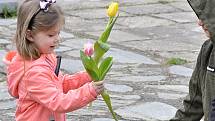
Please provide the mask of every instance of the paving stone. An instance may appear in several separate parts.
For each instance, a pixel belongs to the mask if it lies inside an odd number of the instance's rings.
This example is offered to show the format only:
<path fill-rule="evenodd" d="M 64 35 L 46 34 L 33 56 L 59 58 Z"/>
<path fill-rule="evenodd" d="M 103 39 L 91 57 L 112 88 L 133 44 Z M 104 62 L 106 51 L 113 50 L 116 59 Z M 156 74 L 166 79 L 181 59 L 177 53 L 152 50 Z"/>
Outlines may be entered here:
<path fill-rule="evenodd" d="M 170 99 L 175 100 L 180 98 L 184 98 L 188 95 L 186 94 L 180 94 L 170 93 L 166 93 L 158 92 L 158 97 L 164 99 Z"/>
<path fill-rule="evenodd" d="M 69 47 L 65 47 L 59 46 L 59 47 L 55 49 L 55 52 L 59 53 L 62 52 L 70 51 L 72 49 Z"/>
<path fill-rule="evenodd" d="M 108 42 L 114 42 L 112 43 L 121 42 L 128 41 L 137 40 L 150 39 L 148 38 L 140 37 L 136 35 L 126 32 L 125 32 L 118 30 L 114 30 L 110 33 L 112 34 L 109 36 Z M 103 31 L 101 32 L 87 32 L 87 34 L 92 35 L 99 37 L 102 33 Z"/>
<path fill-rule="evenodd" d="M 116 68 L 113 66 L 115 66 L 114 64 L 110 70 L 107 75 L 111 77 L 107 79 L 111 79 L 109 80 L 119 79 L 123 73 L 124 77 L 132 76 L 131 75 L 129 71 L 124 71 L 123 69 L 123 71 L 119 69 L 120 70 L 116 70 L 112 71 L 112 69 Z"/>
<path fill-rule="evenodd" d="M 196 24 L 198 23 L 187 23 L 183 24 L 179 24 L 167 26 L 157 26 L 142 28 L 133 28 L 131 32 L 130 30 L 129 33 L 131 33 L 137 35 L 141 37 L 146 37 L 152 39 L 150 40 L 154 40 L 165 39 L 170 40 L 178 42 L 192 43 L 195 45 L 201 46 L 202 43 L 207 39 L 204 34 L 203 30 Z M 173 38 L 178 38 L 177 41 Z M 143 41 L 142 39 L 141 41 Z M 179 35 L 181 36 L 178 36 Z M 197 35 L 199 36 L 196 36 Z"/>
<path fill-rule="evenodd" d="M 189 85 L 190 77 L 178 77 L 180 78 L 176 78 L 176 79 L 172 81 L 176 82 L 180 82 L 178 84 L 184 85 L 188 86 Z"/>
<path fill-rule="evenodd" d="M 144 88 L 151 88 L 163 90 L 167 90 L 171 91 L 182 92 L 187 94 L 189 91 L 188 86 L 182 85 L 145 85 Z"/>
<path fill-rule="evenodd" d="M 112 105 L 114 109 L 118 107 L 121 107 L 129 105 L 136 103 L 137 103 L 137 100 L 131 100 L 133 99 L 129 100 L 123 100 L 119 99 L 111 98 Z M 94 101 L 93 105 L 98 108 L 98 107 L 103 108 L 107 108 L 107 107 L 104 101 L 102 100 L 104 99 L 100 99 L 95 101 Z"/>
<path fill-rule="evenodd" d="M 152 15 L 155 16 L 170 20 L 180 23 L 195 22 L 197 21 L 197 17 L 196 17 L 195 13 L 191 12 L 187 13 L 189 12 L 180 12 L 176 13 L 170 13 L 160 14 L 156 14 Z"/>
<path fill-rule="evenodd" d="M 68 12 L 67 14 L 72 16 L 76 16 L 86 19 L 100 19 L 104 18 L 108 19 L 108 15 L 107 14 L 106 9 L 102 8 L 103 9 L 89 9 L 78 11 Z M 120 12 L 120 16 L 128 16 L 130 15 L 124 12 Z"/>
<path fill-rule="evenodd" d="M 0 43 L 1 45 L 6 44 L 10 44 L 11 42 L 7 40 L 3 39 L 0 39 Z"/>
<path fill-rule="evenodd" d="M 99 8 L 103 7 L 103 8 L 107 6 L 110 2 L 111 1 L 102 1 L 101 3 L 101 0 L 94 0 L 96 1 L 88 0 L 62 0 L 65 2 L 62 2 L 58 3 L 62 6 L 64 6 L 63 9 L 67 11 L 69 10 L 72 11 L 70 10 L 83 9 L 95 8 Z"/>
<path fill-rule="evenodd" d="M 183 0 L 182 1 L 181 3 L 181 1 L 177 2 L 173 2 L 169 3 L 170 5 L 176 8 L 181 9 L 184 11 L 193 11 L 189 4 L 187 4 L 189 3 Z"/>
<path fill-rule="evenodd" d="M 130 105 L 137 102 L 137 101 L 141 99 L 141 96 L 137 95 L 130 95 L 122 94 L 124 95 L 120 94 L 117 94 L 111 93 L 107 90 L 110 96 L 113 108 L 116 109 L 118 107 L 129 105 Z M 93 101 L 92 106 L 93 104 L 93 108 L 97 108 L 100 109 L 100 108 L 104 110 L 105 107 L 105 111 L 107 107 L 104 101 L 101 96 L 98 96 L 97 100 Z"/>
<path fill-rule="evenodd" d="M 176 2 L 182 2 L 180 1 L 187 2 L 184 0 L 122 0 L 124 1 L 120 1 L 118 2 L 124 5 L 129 5 L 127 6 L 131 5 L 135 6 L 136 5 L 142 5 L 153 4 L 164 3 L 168 4 Z"/>
<path fill-rule="evenodd" d="M 14 19 L 0 19 L 0 26 L 8 26 L 14 24 L 16 24 L 16 21 L 18 20 Z"/>
<path fill-rule="evenodd" d="M 113 80 L 123 81 L 130 82 L 152 82 L 164 80 L 167 78 L 164 76 L 126 76 L 126 78 L 118 77 L 112 77 Z"/>
<path fill-rule="evenodd" d="M 17 27 L 17 24 L 15 23 L 13 24 L 8 26 L 9 29 L 14 32 L 15 35 L 15 31 Z"/>
<path fill-rule="evenodd" d="M 79 17 L 69 16 L 65 16 L 65 24 L 64 28 L 68 30 L 72 30 L 81 31 L 84 29 L 86 28 L 84 27 L 86 24 L 85 20 Z"/>
<path fill-rule="evenodd" d="M 6 80 L 5 74 L 3 73 L 1 73 L 0 76 L 0 83 L 3 82 L 7 81 Z M 3 67 L 1 70 L 0 68 L 0 72 L 4 72 L 5 70 Z M 3 89 L 6 87 L 4 86 L 2 88 Z M 0 89 L 1 89 L 1 88 L 0 88 Z"/>
<path fill-rule="evenodd" d="M 109 20 L 99 19 L 93 19 L 91 20 L 78 17 L 72 16 L 67 16 L 65 19 L 65 25 L 64 27 L 66 30 L 75 31 L 73 30 L 81 32 L 86 31 L 100 31 L 98 30 L 102 31 L 104 30 L 106 25 L 108 21 Z M 114 25 L 114 26 L 113 30 L 114 29 L 118 27 L 118 25 Z"/>
<path fill-rule="evenodd" d="M 69 51 L 64 54 L 68 55 L 72 57 L 79 58 L 80 58 L 80 50 L 71 50 L 73 51 Z"/>
<path fill-rule="evenodd" d="M 112 48 L 105 54 L 108 56 L 112 56 L 114 60 L 114 61 L 122 63 L 142 63 L 147 64 L 158 65 L 159 63 L 145 56 L 141 55 L 128 51 L 121 50 L 119 49 Z"/>
<path fill-rule="evenodd" d="M 109 110 L 94 110 L 94 108 L 92 107 L 84 107 L 84 108 L 76 110 L 70 113 L 67 113 L 67 115 L 75 116 L 82 115 L 98 115 L 103 116 L 101 115 L 106 115 L 106 112 Z M 94 106 L 94 102 L 92 105 Z"/>
<path fill-rule="evenodd" d="M 134 66 L 134 69 L 130 69 L 132 73 L 132 74 L 137 75 L 146 75 L 144 76 L 151 75 L 162 75 L 164 72 L 161 68 L 157 67 L 143 67 L 135 68 Z M 113 69 L 114 67 L 116 65 L 113 65 Z"/>
<path fill-rule="evenodd" d="M 2 39 L 9 40 L 7 41 L 11 41 L 13 37 L 14 34 L 15 36 L 15 31 L 14 30 L 16 29 L 12 30 L 11 30 L 6 27 L 1 27 L 1 24 L 0 26 L 0 30 L 1 28 L 0 33 L 0 38 L 2 35 Z"/>
<path fill-rule="evenodd" d="M 194 50 L 192 51 L 182 51 L 176 52 L 170 51 L 172 52 L 167 51 L 163 52 L 159 52 L 159 56 L 160 55 L 163 57 L 170 58 L 168 59 L 173 58 L 179 58 L 187 60 L 189 62 L 195 62 L 197 58 L 199 51 L 200 50 Z"/>
<path fill-rule="evenodd" d="M 170 105 L 164 103 L 156 102 L 147 102 L 145 103 L 141 103 L 136 105 L 130 106 L 123 108 L 118 109 L 117 108 L 116 113 L 121 116 L 125 119 L 129 119 L 132 120 L 136 119 L 143 120 L 147 120 L 151 121 L 158 120 L 167 120 L 171 118 L 175 115 L 176 109 Z"/>
<path fill-rule="evenodd" d="M 8 100 L 13 99 L 13 97 L 9 95 L 8 90 L 0 90 L 1 95 L 0 96 L 0 101 Z"/>
<path fill-rule="evenodd" d="M 87 33 L 90 31 L 91 32 L 95 31 L 93 32 L 102 31 L 99 33 L 102 33 L 105 29 L 105 27 L 107 23 L 107 21 L 103 22 L 105 23 L 93 24 L 91 24 L 91 27 L 86 29 L 86 30 L 83 31 Z M 113 26 L 112 31 L 116 30 L 120 30 L 127 29 L 127 27 L 122 25 L 120 25 L 117 23 Z"/>
<path fill-rule="evenodd" d="M 92 120 L 90 121 L 116 121 L 114 119 L 104 118 L 96 118 Z M 118 120 L 121 121 L 125 121 L 123 120 Z"/>
<path fill-rule="evenodd" d="M 5 66 L 5 65 L 2 60 L 6 54 L 7 52 L 4 50 L 0 50 L 0 59 L 1 57 L 0 61 L 0 65 L 1 67 Z"/>
<path fill-rule="evenodd" d="M 152 64 L 154 65 L 159 64 L 159 63 L 153 60 L 152 60 L 149 58 L 142 55 L 141 55 L 127 51 L 122 50 L 113 48 L 111 48 L 106 54 L 106 56 L 111 56 L 113 57 L 115 62 L 126 63 L 139 63 L 141 62 L 145 64 Z M 73 51 L 67 52 L 67 54 L 72 56 L 75 57 L 80 57 L 80 53 L 79 55 L 80 50 L 77 50 Z M 71 41 L 65 41 L 67 42 L 63 42 L 62 45 L 73 45 L 78 43 L 74 41 L 73 42 Z M 79 48 L 79 49 L 81 48 L 82 50 L 84 43 L 80 42 L 81 43 L 83 44 L 81 45 L 79 44 L 74 47 L 75 48 Z"/>
<path fill-rule="evenodd" d="M 181 42 L 183 41 L 182 38 L 178 37 L 175 37 L 175 38 L 155 39 L 151 40 L 137 41 L 133 41 L 122 43 L 123 46 L 135 48 L 141 50 L 155 52 L 172 52 L 172 51 L 174 52 L 189 51 L 187 52 L 194 50 L 199 50 L 200 48 L 200 46 L 198 45 L 196 45 L 189 40 L 196 40 L 192 38 L 186 38 L 187 42 Z M 159 44 L 162 43 L 162 46 Z M 198 41 L 197 39 L 196 41 Z"/>
<path fill-rule="evenodd" d="M 169 20 L 166 20 L 158 18 L 147 16 L 136 16 L 138 17 L 134 16 L 136 17 L 128 17 L 120 18 L 117 20 L 117 24 L 118 22 L 119 24 L 127 27 L 131 29 L 136 28 L 145 28 L 157 26 L 161 26 L 172 25 L 176 23 Z"/>
<path fill-rule="evenodd" d="M 192 69 L 181 66 L 176 65 L 174 66 L 169 67 L 169 72 L 173 74 L 175 74 L 187 77 L 191 77 L 193 70 Z"/>
<path fill-rule="evenodd" d="M 128 64 L 118 63 L 114 63 L 112 67 L 113 68 L 120 70 L 123 69 L 132 69 L 133 66 L 135 68 L 139 65 L 135 64 L 130 63 L 128 66 Z"/>
<path fill-rule="evenodd" d="M 183 37 L 175 37 L 171 36 L 176 34 L 169 35 L 169 34 L 165 36 L 170 36 L 166 39 L 156 39 L 140 41 L 134 41 L 126 42 L 122 43 L 124 46 L 139 49 L 145 51 L 149 51 L 156 52 L 156 54 L 160 55 L 163 57 L 169 57 L 167 58 L 175 57 L 179 57 L 186 58 L 187 60 L 191 60 L 192 61 L 197 59 L 195 57 L 197 56 L 200 49 L 202 43 L 206 40 L 205 37 L 202 36 L 202 38 L 198 36 L 200 38 L 192 38 L 195 36 L 187 34 L 191 37 L 189 37 L 186 35 Z M 163 43 L 161 47 L 159 43 Z M 180 34 L 182 36 L 184 35 L 182 33 L 182 35 Z M 163 35 L 165 35 L 164 33 Z M 193 57 L 192 55 L 193 53 Z M 190 58 L 189 56 L 190 54 Z M 175 42 L 172 42 L 173 41 Z"/>
<path fill-rule="evenodd" d="M 183 2 L 187 3 L 187 1 L 185 0 L 174 0 L 177 2 Z"/>
<path fill-rule="evenodd" d="M 111 94 L 110 96 L 111 98 L 115 98 L 123 100 L 138 100 L 142 98 L 138 95 L 130 95 L 122 94 L 124 95 L 116 94 Z"/>
<path fill-rule="evenodd" d="M 194 28 L 191 30 L 197 32 L 204 34 L 204 30 L 199 26 Z"/>
<path fill-rule="evenodd" d="M 88 19 L 82 18 L 75 16 L 67 16 L 65 22 L 66 22 L 66 26 L 63 27 L 67 30 L 73 31 L 86 32 L 103 31 L 104 31 L 105 28 L 108 22 L 108 18 L 100 19 Z M 126 27 L 123 26 L 118 24 L 117 22 L 112 29 L 114 30 L 118 30 L 126 28 Z"/>
<path fill-rule="evenodd" d="M 66 59 L 62 58 L 61 65 L 61 69 L 63 69 L 69 72 L 70 73 L 74 73 L 79 71 L 83 71 L 84 69 L 84 68 L 81 61 L 79 60 Z"/>
<path fill-rule="evenodd" d="M 11 109 L 16 107 L 16 102 L 14 101 L 8 101 L 6 102 L 1 102 L 0 105 L 0 110 L 6 110 Z"/>
<path fill-rule="evenodd" d="M 16 50 L 16 48 L 15 43 L 13 43 L 6 46 L 7 51 L 8 50 Z"/>
<path fill-rule="evenodd" d="M 0 97 L 0 101 L 6 100 L 13 99 L 13 97 L 9 95 L 7 85 L 5 82 L 6 81 L 0 83 L 0 93 L 1 93 Z"/>
<path fill-rule="evenodd" d="M 0 37 L 2 38 L 5 33 L 5 32 L 9 32 L 10 31 L 9 28 L 5 27 L 0 25 Z M 0 24 L 1 24 L 1 23 L 0 22 Z"/>
<path fill-rule="evenodd" d="M 174 8 L 174 7 L 169 6 L 166 4 L 149 4 L 147 5 L 140 5 L 125 7 L 121 7 L 122 11 L 124 11 L 131 14 L 138 15 L 154 14 L 166 13 L 179 12 L 180 12 L 179 10 Z"/>
<path fill-rule="evenodd" d="M 12 117 L 15 117 L 15 113 L 6 113 L 5 115 Z"/>
<path fill-rule="evenodd" d="M 122 4 L 123 5 L 129 5 L 127 6 L 131 5 L 135 6 L 136 5 L 148 4 L 152 4 L 157 3 L 161 0 L 122 0 L 124 1 L 119 1 L 120 5 Z"/>
<path fill-rule="evenodd" d="M 79 38 L 77 39 L 70 39 L 63 42 L 59 44 L 61 45 L 65 45 L 63 46 L 71 47 L 72 49 L 76 49 L 80 51 L 80 50 L 84 48 L 84 43 L 85 45 L 88 41 L 93 42 L 95 41 L 91 39 L 86 39 L 82 38 L 84 39 Z"/>
<path fill-rule="evenodd" d="M 118 85 L 105 83 L 105 85 L 104 85 L 107 90 L 117 92 L 124 92 L 122 93 L 133 91 L 133 88 L 130 87 L 125 85 Z"/>
<path fill-rule="evenodd" d="M 63 31 L 61 31 L 60 35 L 63 39 L 74 38 L 74 35 L 72 33 L 68 33 Z"/>

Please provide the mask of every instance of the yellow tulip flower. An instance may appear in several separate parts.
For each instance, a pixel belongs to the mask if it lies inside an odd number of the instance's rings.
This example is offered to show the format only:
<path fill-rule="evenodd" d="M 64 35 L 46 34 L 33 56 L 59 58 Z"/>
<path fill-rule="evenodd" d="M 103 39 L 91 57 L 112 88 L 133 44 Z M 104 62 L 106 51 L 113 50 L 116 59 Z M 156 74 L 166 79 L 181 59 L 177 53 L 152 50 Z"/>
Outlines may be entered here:
<path fill-rule="evenodd" d="M 119 5 L 117 2 L 112 2 L 109 7 L 107 11 L 107 13 L 109 17 L 113 17 L 117 14 Z"/>

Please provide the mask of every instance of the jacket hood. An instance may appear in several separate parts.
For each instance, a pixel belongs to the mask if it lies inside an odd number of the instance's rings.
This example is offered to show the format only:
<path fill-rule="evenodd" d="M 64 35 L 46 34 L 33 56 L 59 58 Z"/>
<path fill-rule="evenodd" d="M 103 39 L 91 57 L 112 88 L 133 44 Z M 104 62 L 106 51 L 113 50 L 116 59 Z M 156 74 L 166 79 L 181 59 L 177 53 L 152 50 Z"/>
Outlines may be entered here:
<path fill-rule="evenodd" d="M 31 68 L 36 65 L 44 66 L 48 66 L 46 62 L 48 62 L 50 64 L 55 66 L 56 64 L 56 57 L 52 54 L 43 54 L 39 59 L 32 61 L 23 60 L 21 56 L 15 51 L 11 51 L 6 54 L 7 55 L 3 58 L 3 62 L 7 65 L 7 80 L 8 90 L 11 96 L 16 97 L 14 98 L 19 98 L 18 90 L 20 81 L 21 81 L 25 73 Z M 51 61 L 52 60 L 54 61 Z"/>
<path fill-rule="evenodd" d="M 211 35 L 211 38 L 214 44 L 215 38 L 215 6 L 214 8 L 215 4 L 215 0 L 187 0 L 190 5 L 196 14 L 199 19 L 203 21 L 203 22 L 206 26 Z"/>
<path fill-rule="evenodd" d="M 18 92 L 18 86 L 21 79 L 24 73 L 24 64 L 23 60 L 19 56 L 16 51 L 10 51 L 10 53 L 9 51 L 3 59 L 3 61 L 7 66 L 7 80 L 8 90 L 11 96 L 16 97 L 14 98 L 18 98 L 19 97 Z"/>

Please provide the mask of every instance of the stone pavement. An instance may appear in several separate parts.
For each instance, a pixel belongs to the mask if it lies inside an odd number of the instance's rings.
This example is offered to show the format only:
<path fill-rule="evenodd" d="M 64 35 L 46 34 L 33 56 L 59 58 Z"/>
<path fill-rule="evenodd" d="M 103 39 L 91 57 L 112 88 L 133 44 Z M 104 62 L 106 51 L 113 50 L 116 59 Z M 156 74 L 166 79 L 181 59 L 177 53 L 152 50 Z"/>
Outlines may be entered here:
<path fill-rule="evenodd" d="M 112 68 L 105 80 L 105 86 L 110 93 L 114 109 L 121 121 L 165 121 L 174 116 L 176 109 L 181 107 L 183 98 L 188 94 L 188 82 L 194 67 L 196 58 L 202 43 L 206 38 L 200 27 L 197 26 L 197 18 L 185 0 L 120 0 L 120 16 L 114 27 L 109 40 L 111 48 L 108 54 L 114 56 L 114 63 Z M 63 40 L 56 52 L 63 56 L 61 70 L 67 73 L 73 73 L 83 69 L 79 56 L 79 51 L 88 40 L 95 41 L 101 33 L 106 25 L 107 19 L 105 9 L 111 0 L 65 0 L 61 4 L 65 12 L 66 20 L 66 24 L 61 35 Z M 67 114 L 68 121 L 113 121 L 109 112 L 100 96 L 99 99 L 92 103 L 92 107 L 87 107 Z M 15 100 L 7 94 L 5 68 L 4 64 L 0 60 L 0 117 L 0 121 L 14 121 Z M 16 19 L 0 19 L 0 58 L 2 58 L 6 52 L 15 47 L 11 43 L 11 39 L 15 32 L 16 26 Z M 167 60 L 174 57 L 177 57 L 188 60 L 188 63 L 181 65 L 170 65 L 166 64 Z"/>

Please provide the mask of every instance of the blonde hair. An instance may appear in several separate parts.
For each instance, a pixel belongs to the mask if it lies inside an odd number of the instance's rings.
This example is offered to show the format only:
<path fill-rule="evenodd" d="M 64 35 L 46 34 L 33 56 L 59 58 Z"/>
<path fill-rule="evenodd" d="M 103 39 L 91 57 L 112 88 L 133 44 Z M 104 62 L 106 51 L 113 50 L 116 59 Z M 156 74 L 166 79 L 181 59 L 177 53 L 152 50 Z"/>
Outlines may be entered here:
<path fill-rule="evenodd" d="M 40 57 L 40 53 L 34 43 L 30 41 L 26 38 L 26 34 L 27 30 L 31 30 L 33 34 L 39 31 L 45 31 L 50 29 L 54 26 L 58 25 L 59 26 L 63 25 L 65 22 L 63 13 L 60 7 L 58 6 L 54 3 L 50 6 L 49 7 L 47 12 L 44 12 L 44 11 L 40 9 L 39 2 L 39 0 L 25 0 L 20 6 L 18 10 L 17 24 L 17 28 L 15 37 L 15 41 L 17 50 L 21 57 L 27 60 L 34 59 L 36 59 Z"/>

